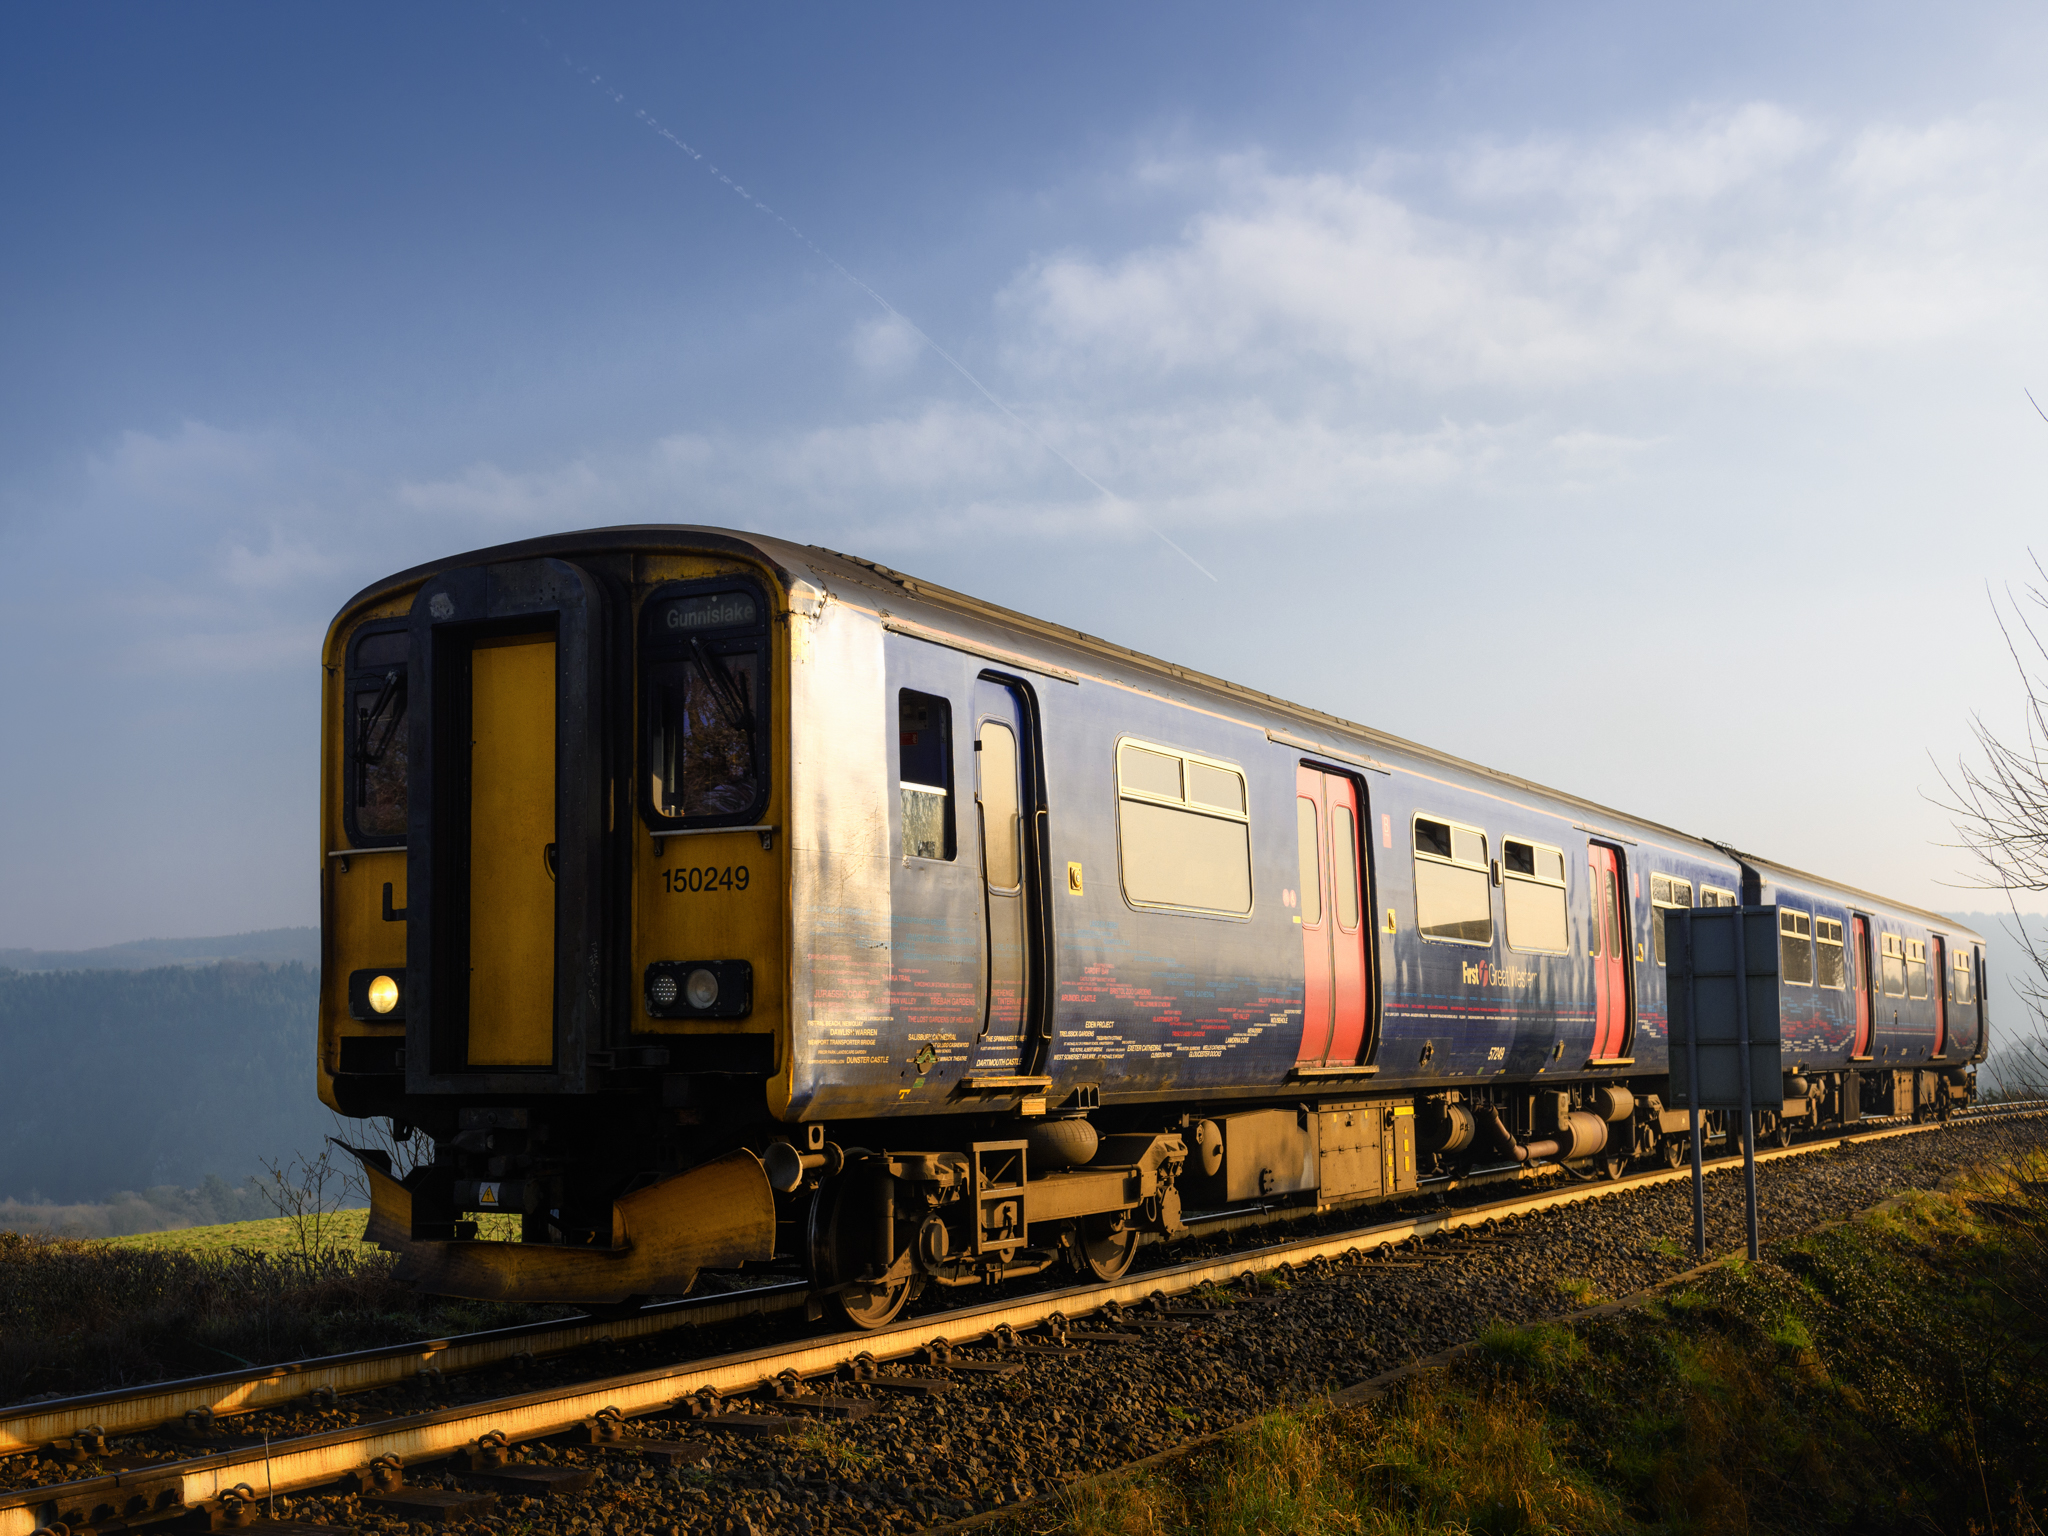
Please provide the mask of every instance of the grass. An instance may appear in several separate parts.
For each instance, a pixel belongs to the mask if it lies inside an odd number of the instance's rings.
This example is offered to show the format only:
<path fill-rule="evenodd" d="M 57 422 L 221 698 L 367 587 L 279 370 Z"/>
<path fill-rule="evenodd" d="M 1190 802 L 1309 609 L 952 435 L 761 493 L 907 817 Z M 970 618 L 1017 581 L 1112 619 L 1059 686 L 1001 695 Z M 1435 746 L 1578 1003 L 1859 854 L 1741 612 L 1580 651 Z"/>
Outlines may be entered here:
<path fill-rule="evenodd" d="M 566 1315 L 571 1310 L 423 1297 L 393 1279 L 394 1258 L 358 1242 L 364 1217 L 360 1211 L 325 1217 L 316 1233 L 287 1218 L 101 1240 L 79 1240 L 0 1232 L 0 1403 L 116 1388 Z"/>
<path fill-rule="evenodd" d="M 1734 1536 L 1738 1533 L 1952 1532 L 1959 1536 L 2042 1536 L 2041 1490 L 2048 1481 L 2048 1163 L 2037 1162 L 1944 1194 L 1913 1197 L 1887 1213 L 1775 1246 L 1761 1263 L 1719 1266 L 1658 1303 L 1607 1320 L 1483 1328 L 1472 1352 L 1362 1407 L 1317 1403 L 1274 1414 L 1163 1468 L 1071 1490 L 1060 1505 L 1013 1517 L 1009 1529 L 1080 1536 L 1512 1536 L 1608 1532 L 1639 1536 Z"/>
<path fill-rule="evenodd" d="M 223 1256 L 236 1250 L 280 1256 L 300 1251 L 302 1234 L 296 1217 L 278 1217 L 104 1239 L 109 1246 L 154 1251 Z M 320 1230 L 313 1238 L 313 1245 L 346 1251 L 361 1244 L 368 1213 L 366 1208 L 335 1211 L 323 1217 Z M 502 1241 L 517 1240 L 521 1221 L 514 1215 L 482 1215 L 478 1219 L 480 1239 Z"/>

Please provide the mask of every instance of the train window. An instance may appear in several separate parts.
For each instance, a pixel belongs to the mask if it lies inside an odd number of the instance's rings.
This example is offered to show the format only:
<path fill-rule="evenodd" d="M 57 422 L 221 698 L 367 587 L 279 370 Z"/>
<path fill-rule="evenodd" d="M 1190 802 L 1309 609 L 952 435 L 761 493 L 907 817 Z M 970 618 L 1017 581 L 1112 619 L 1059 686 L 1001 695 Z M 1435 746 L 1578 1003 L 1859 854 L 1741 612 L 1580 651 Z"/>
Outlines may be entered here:
<path fill-rule="evenodd" d="M 1514 839 L 1504 839 L 1502 846 L 1503 902 L 1506 942 L 1512 950 L 1543 953 L 1566 953 L 1569 949 L 1569 925 L 1563 851 Z"/>
<path fill-rule="evenodd" d="M 1489 945 L 1494 941 L 1486 835 L 1477 829 L 1419 816 L 1414 820 L 1414 867 L 1418 930 L 1426 939 L 1467 944 Z"/>
<path fill-rule="evenodd" d="M 906 689 L 899 692 L 899 786 L 902 826 L 903 856 L 951 861 L 956 854 L 953 800 L 953 765 L 950 731 L 950 702 L 943 698 Z"/>
<path fill-rule="evenodd" d="M 1357 853 L 1358 841 L 1354 815 L 1350 807 L 1341 805 L 1331 808 L 1332 842 L 1335 866 L 1331 874 L 1338 926 L 1346 933 L 1356 930 L 1359 920 L 1359 875 Z"/>
<path fill-rule="evenodd" d="M 1120 770 L 1120 785 L 1126 793 L 1139 793 L 1175 801 L 1183 799 L 1183 763 L 1181 758 L 1127 744 L 1123 751 Z"/>
<path fill-rule="evenodd" d="M 1845 954 L 1842 922 L 1816 917 L 1813 924 L 1816 949 L 1816 978 L 1818 986 L 1835 989 L 1844 989 L 1846 978 Z"/>
<path fill-rule="evenodd" d="M 348 790 L 344 803 L 344 822 L 352 843 L 358 846 L 401 842 L 407 834 L 409 732 L 406 719 L 410 635 L 404 627 L 359 631 L 352 643 L 345 692 L 348 721 L 344 744 Z"/>
<path fill-rule="evenodd" d="M 1906 962 L 1907 994 L 1910 998 L 1923 999 L 1929 996 L 1924 942 L 1919 940 L 1906 940 Z"/>
<path fill-rule="evenodd" d="M 1654 962 L 1659 965 L 1667 965 L 1667 944 L 1664 912 L 1671 909 L 1691 908 L 1693 891 L 1691 882 L 1653 872 L 1651 879 L 1653 909 L 1651 927 Z"/>
<path fill-rule="evenodd" d="M 662 592 L 644 608 L 642 647 L 645 810 L 651 818 L 667 822 L 740 824 L 759 818 L 768 794 L 767 607 L 757 592 L 729 582 Z"/>
<path fill-rule="evenodd" d="M 1731 907 L 1738 905 L 1734 892 L 1702 884 L 1699 904 L 1702 908 Z"/>
<path fill-rule="evenodd" d="M 1125 896 L 1132 904 L 1232 916 L 1248 914 L 1252 905 L 1251 861 L 1245 780 L 1241 771 L 1228 765 L 1169 748 L 1126 741 L 1119 744 L 1117 764 L 1121 869 Z"/>
<path fill-rule="evenodd" d="M 1886 933 L 1881 935 L 1881 976 L 1883 994 L 1890 996 L 1904 996 L 1906 992 L 1904 947 L 1901 938 L 1895 934 Z"/>
<path fill-rule="evenodd" d="M 1320 836 L 1316 801 L 1307 797 L 1297 797 L 1298 900 L 1301 924 L 1313 927 L 1321 922 L 1321 893 Z"/>
<path fill-rule="evenodd" d="M 1973 974 L 1970 955 L 1967 949 L 1958 946 L 1953 963 L 1953 1000 L 1961 1005 L 1973 1002 Z"/>
<path fill-rule="evenodd" d="M 1783 982 L 1800 985 L 1811 985 L 1813 981 L 1813 949 L 1811 920 L 1808 914 L 1791 910 L 1780 909 L 1780 977 Z"/>

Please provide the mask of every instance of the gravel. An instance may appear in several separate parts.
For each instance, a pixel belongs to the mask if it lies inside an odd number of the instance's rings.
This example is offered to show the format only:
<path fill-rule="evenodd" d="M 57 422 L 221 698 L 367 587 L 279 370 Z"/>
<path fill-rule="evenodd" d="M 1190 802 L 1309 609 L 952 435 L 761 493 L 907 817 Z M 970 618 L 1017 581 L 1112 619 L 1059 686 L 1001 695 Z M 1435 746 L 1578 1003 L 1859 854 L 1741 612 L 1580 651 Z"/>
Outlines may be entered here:
<path fill-rule="evenodd" d="M 590 1492 L 540 1500 L 505 1494 L 492 1517 L 447 1531 L 529 1530 L 536 1536 L 633 1536 L 637 1533 L 891 1532 L 918 1529 L 1040 1494 L 1332 1387 L 1347 1385 L 1470 1339 L 1490 1321 L 1523 1322 L 1638 1291 L 1692 1267 L 1690 1184 L 1679 1180 L 1435 1238 L 1362 1263 L 1319 1262 L 1210 1297 L 1212 1310 L 1137 1330 L 1130 1344 L 1072 1339 L 1073 1354 L 999 1355 L 992 1345 L 958 1351 L 957 1360 L 1023 1359 L 1024 1370 L 1005 1379 L 956 1374 L 942 1397 L 910 1398 L 861 1381 L 811 1382 L 809 1390 L 875 1402 L 872 1416 L 843 1422 L 804 1415 L 801 1402 L 728 1404 L 751 1412 L 788 1414 L 804 1422 L 791 1439 L 750 1441 L 685 1418 L 636 1421 L 632 1433 L 702 1445 L 706 1459 L 682 1467 L 649 1466 L 630 1454 L 556 1441 L 519 1447 L 520 1460 L 596 1465 L 599 1479 Z M 2048 1120 L 1968 1124 L 1760 1165 L 1760 1235 L 1767 1242 L 2048 1144 Z M 386 1392 L 344 1400 L 335 1410 L 282 1412 L 236 1421 L 237 1431 L 281 1435 L 419 1409 L 419 1396 Z M 1745 1239 L 1740 1161 L 1711 1168 L 1705 1187 L 1710 1253 L 1739 1249 Z M 407 1534 L 416 1523 L 383 1516 L 353 1497 L 310 1495 L 277 1500 L 280 1518 Z M 523 1375 L 454 1377 L 440 1403 L 547 1385 L 555 1374 L 540 1361 Z M 0 1488 L 78 1476 L 82 1470 L 37 1457 L 0 1462 Z M 763 1324 L 690 1341 L 727 1350 L 762 1340 Z M 414 1468 L 410 1484 L 463 1486 L 460 1474 Z M 610 1372 L 654 1364 L 643 1347 L 616 1351 Z M 936 1367 L 885 1365 L 884 1375 L 944 1376 Z M 1172 1264 L 1193 1256 L 1184 1245 L 1159 1255 Z M 120 1448 L 172 1449 L 148 1436 Z"/>

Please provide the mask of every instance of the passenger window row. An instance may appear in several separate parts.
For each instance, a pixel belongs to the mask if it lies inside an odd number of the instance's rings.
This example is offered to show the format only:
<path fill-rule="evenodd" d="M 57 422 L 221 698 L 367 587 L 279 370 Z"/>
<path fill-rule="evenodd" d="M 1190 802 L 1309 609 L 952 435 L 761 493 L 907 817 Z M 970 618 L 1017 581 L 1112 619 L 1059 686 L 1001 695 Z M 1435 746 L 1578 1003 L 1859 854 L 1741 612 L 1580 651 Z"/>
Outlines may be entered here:
<path fill-rule="evenodd" d="M 1487 834 L 1480 829 L 1418 814 L 1413 821 L 1414 871 L 1418 930 L 1426 939 L 1472 945 L 1491 945 L 1495 934 L 1490 888 L 1496 877 L 1502 886 L 1507 945 L 1518 952 L 1568 953 L 1570 934 L 1565 856 L 1560 848 L 1522 839 L 1504 839 L 1498 872 L 1489 861 Z"/>

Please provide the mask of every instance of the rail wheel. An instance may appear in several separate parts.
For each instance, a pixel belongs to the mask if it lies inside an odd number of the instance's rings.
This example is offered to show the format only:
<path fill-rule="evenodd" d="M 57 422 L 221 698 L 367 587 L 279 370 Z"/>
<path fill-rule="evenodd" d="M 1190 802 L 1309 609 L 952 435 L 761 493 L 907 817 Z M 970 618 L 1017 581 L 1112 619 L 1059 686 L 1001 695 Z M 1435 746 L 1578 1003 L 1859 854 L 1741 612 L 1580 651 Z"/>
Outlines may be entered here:
<path fill-rule="evenodd" d="M 1763 1139 L 1772 1147 L 1785 1148 L 1791 1146 L 1793 1138 L 1791 1124 L 1781 1116 L 1766 1116 L 1771 1122 Z"/>
<path fill-rule="evenodd" d="M 914 1277 L 908 1275 L 887 1285 L 865 1282 L 860 1278 L 889 1270 L 895 1254 L 877 1260 L 878 1201 L 895 1197 L 889 1176 L 855 1168 L 845 1176 L 827 1181 L 812 1199 L 806 1236 L 810 1274 L 821 1295 L 828 1320 L 863 1329 L 879 1329 L 895 1319 L 912 1295 Z"/>
<path fill-rule="evenodd" d="M 1120 1279 L 1130 1268 L 1138 1250 L 1140 1234 L 1130 1211 L 1086 1216 L 1079 1221 L 1075 1235 L 1076 1249 L 1084 1270 L 1102 1283 Z"/>
<path fill-rule="evenodd" d="M 1659 1142 L 1659 1150 L 1663 1163 L 1667 1168 L 1674 1169 L 1681 1167 L 1688 1161 L 1689 1149 L 1686 1142 L 1682 1138 L 1667 1136 Z"/>

